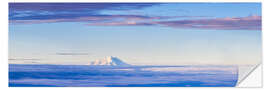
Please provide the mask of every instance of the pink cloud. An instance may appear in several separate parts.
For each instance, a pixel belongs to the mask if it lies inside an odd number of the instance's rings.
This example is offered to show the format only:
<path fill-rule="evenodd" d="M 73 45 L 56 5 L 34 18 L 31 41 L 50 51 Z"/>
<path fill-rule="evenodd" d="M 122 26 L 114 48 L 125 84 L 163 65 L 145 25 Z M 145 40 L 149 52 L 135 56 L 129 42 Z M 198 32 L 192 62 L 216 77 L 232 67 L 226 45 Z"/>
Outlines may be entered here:
<path fill-rule="evenodd" d="M 158 22 L 156 23 L 165 26 L 179 28 L 193 28 L 206 29 L 210 29 L 227 30 L 261 30 L 261 16 L 249 16 L 247 17 L 228 18 L 222 18 L 208 19 L 190 20 L 186 20 L 168 21 L 164 21 Z"/>
<path fill-rule="evenodd" d="M 150 17 L 146 16 L 130 15 L 110 15 L 108 16 L 91 16 L 83 17 L 73 18 L 57 19 L 51 19 L 35 20 L 9 20 L 9 23 L 14 24 L 35 24 L 46 23 L 50 23 L 67 22 L 84 22 L 94 24 L 92 25 L 96 24 L 98 25 L 104 22 L 112 22 L 111 26 L 112 25 L 114 24 L 112 23 L 117 23 L 115 24 L 125 21 L 129 21 L 131 22 L 127 22 L 127 26 L 128 24 L 132 24 L 131 21 L 138 21 L 157 19 L 163 19 L 168 17 Z M 117 24 L 120 25 L 122 24 Z"/>
<path fill-rule="evenodd" d="M 35 20 L 10 20 L 10 23 L 19 24 L 32 24 L 47 23 L 68 22 L 83 22 L 88 23 L 85 25 L 92 26 L 143 26 L 156 25 L 168 27 L 179 28 L 203 29 L 226 30 L 261 30 L 261 16 L 257 16 L 237 17 L 217 18 L 207 18 L 199 16 L 181 16 L 161 17 L 157 17 L 159 16 L 153 17 L 134 15 L 110 15 L 108 16 L 91 16 L 74 18 L 62 19 L 55 19 Z M 188 19 L 183 20 L 183 18 L 188 18 Z M 182 18 L 181 20 L 178 19 Z"/>

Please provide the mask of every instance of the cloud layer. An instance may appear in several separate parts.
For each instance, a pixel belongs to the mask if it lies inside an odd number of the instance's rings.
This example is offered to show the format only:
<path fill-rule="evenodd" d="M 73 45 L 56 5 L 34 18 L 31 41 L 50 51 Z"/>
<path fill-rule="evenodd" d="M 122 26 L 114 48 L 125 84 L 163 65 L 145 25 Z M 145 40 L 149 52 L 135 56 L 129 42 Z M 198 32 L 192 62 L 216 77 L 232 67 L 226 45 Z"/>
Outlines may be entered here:
<path fill-rule="evenodd" d="M 40 60 L 42 59 L 30 58 L 12 58 L 7 60 L 13 60 L 11 61 L 16 60 Z"/>
<path fill-rule="evenodd" d="M 200 16 L 155 16 L 141 15 L 127 14 L 123 15 L 113 14 L 102 14 L 101 11 L 112 10 L 116 11 L 131 10 L 137 10 L 149 7 L 156 5 L 160 5 L 162 3 L 9 3 L 9 24 L 34 24 L 47 23 L 70 22 L 84 22 L 88 26 L 154 26 L 152 25 L 177 28 L 200 29 L 228 30 L 261 30 L 261 16 L 259 16 L 235 17 L 220 18 Z"/>
<path fill-rule="evenodd" d="M 151 66 L 143 67 L 145 66 L 125 67 L 96 67 L 84 65 L 27 65 L 9 64 L 9 85 L 14 87 L 15 86 L 58 86 L 65 87 L 69 86 L 82 87 L 86 87 L 92 86 L 97 87 L 108 86 L 112 87 L 112 86 L 139 87 L 137 86 L 146 87 L 154 86 L 161 87 L 166 87 L 171 86 L 182 87 L 189 86 L 199 87 L 197 86 L 206 87 L 215 87 L 213 86 L 230 87 L 234 86 L 237 82 L 237 78 L 238 74 L 237 71 L 238 67 L 223 66 L 225 67 L 205 66 L 198 67 L 194 66 L 186 66 L 174 67 L 177 68 L 181 68 L 181 70 L 163 70 L 167 67 L 156 67 L 156 69 L 162 69 L 162 71 L 155 71 L 149 70 L 145 71 L 145 69 L 151 69 Z M 134 69 L 134 71 L 126 71 L 122 69 Z M 218 69 L 211 69 L 213 68 L 220 68 Z"/>
<path fill-rule="evenodd" d="M 250 16 L 246 17 L 230 18 L 224 18 L 208 19 L 190 20 L 186 20 L 172 21 L 158 22 L 158 24 L 159 24 L 171 27 L 182 28 L 191 28 L 208 29 L 215 29 L 232 30 L 261 30 L 261 16 Z"/>
<path fill-rule="evenodd" d="M 56 55 L 90 55 L 87 53 L 56 53 Z"/>
<path fill-rule="evenodd" d="M 99 13 L 104 10 L 124 10 L 141 9 L 147 7 L 148 7 L 159 4 L 155 3 L 109 3 L 9 3 L 9 20 L 39 20 L 58 19 L 68 19 L 81 17 L 92 16 L 98 16 L 102 15 Z"/>

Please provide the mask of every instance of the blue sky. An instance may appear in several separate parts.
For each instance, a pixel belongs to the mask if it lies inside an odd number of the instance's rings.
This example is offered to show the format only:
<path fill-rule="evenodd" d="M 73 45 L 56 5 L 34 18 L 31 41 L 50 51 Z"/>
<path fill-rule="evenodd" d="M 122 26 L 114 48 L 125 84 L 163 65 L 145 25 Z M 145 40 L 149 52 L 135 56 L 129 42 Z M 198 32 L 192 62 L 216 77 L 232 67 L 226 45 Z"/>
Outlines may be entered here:
<path fill-rule="evenodd" d="M 213 64 L 217 65 L 246 64 L 258 63 L 261 59 L 261 3 L 9 3 L 9 58 L 10 63 L 24 64 L 28 63 L 35 64 L 85 64 L 96 59 L 100 59 L 106 56 L 116 56 L 130 64 L 141 65 L 168 65 Z"/>

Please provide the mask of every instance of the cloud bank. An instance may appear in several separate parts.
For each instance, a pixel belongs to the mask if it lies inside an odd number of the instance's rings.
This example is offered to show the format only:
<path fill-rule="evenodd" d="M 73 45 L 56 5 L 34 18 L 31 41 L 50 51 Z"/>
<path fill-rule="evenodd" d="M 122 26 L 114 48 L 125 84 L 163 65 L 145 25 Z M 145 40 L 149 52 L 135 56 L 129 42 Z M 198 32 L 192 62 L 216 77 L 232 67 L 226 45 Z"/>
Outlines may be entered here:
<path fill-rule="evenodd" d="M 225 30 L 261 30 L 261 16 L 257 16 L 235 17 L 219 18 L 200 16 L 155 16 L 141 15 L 127 14 L 129 13 L 123 15 L 119 14 L 101 14 L 102 11 L 110 10 L 119 11 L 138 10 L 162 4 L 163 3 L 9 3 L 9 24 L 33 24 L 48 23 L 71 22 L 83 22 L 87 26 L 155 26 L 159 26 L 176 28 L 185 29 L 202 29 Z"/>
<path fill-rule="evenodd" d="M 208 29 L 215 29 L 232 30 L 261 30 L 261 16 L 250 16 L 246 17 L 230 18 L 224 18 L 208 19 L 190 20 L 186 20 L 172 21 L 158 22 L 158 24 L 159 24 L 171 27 L 180 28 L 191 28 Z"/>

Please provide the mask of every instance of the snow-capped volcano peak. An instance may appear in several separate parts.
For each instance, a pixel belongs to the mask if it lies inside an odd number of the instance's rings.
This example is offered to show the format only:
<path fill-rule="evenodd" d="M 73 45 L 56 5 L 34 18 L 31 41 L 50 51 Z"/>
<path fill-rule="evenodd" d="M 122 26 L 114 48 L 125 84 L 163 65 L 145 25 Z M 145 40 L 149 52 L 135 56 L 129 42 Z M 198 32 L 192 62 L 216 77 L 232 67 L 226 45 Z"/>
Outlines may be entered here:
<path fill-rule="evenodd" d="M 130 65 L 126 63 L 116 57 L 110 56 L 108 57 L 103 58 L 105 59 L 96 60 L 92 62 L 90 62 L 90 65 L 97 65 L 112 66 L 128 66 Z"/>

